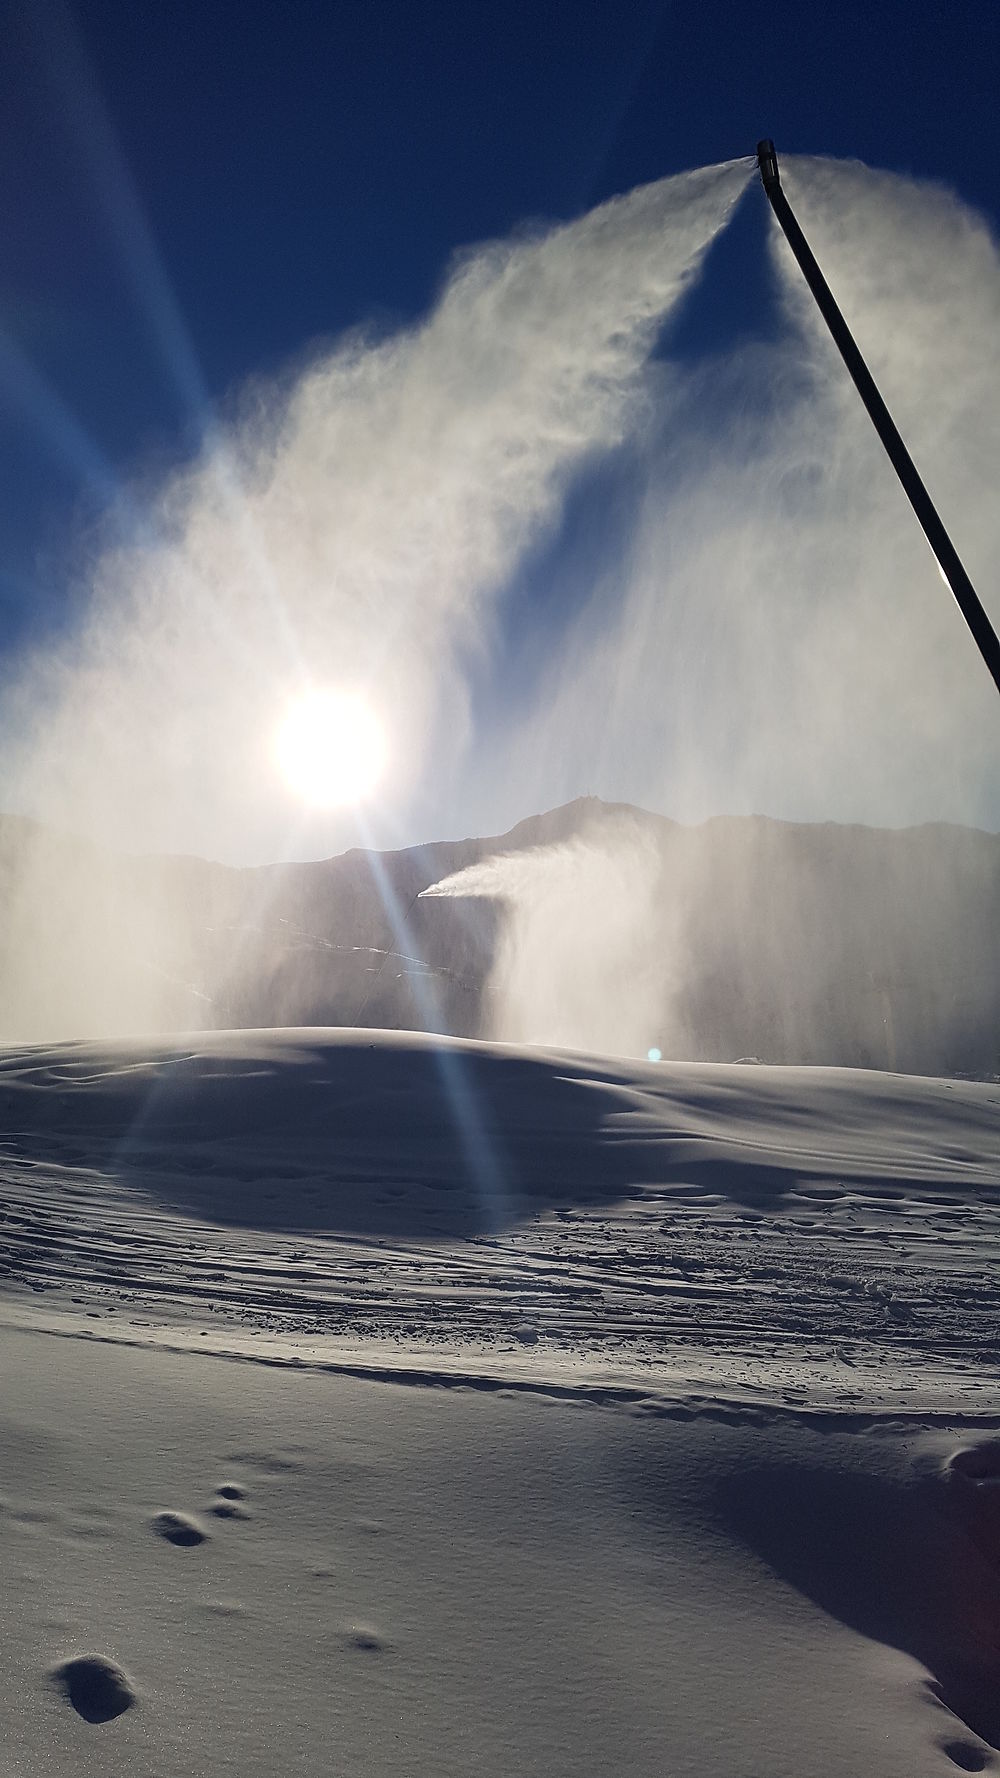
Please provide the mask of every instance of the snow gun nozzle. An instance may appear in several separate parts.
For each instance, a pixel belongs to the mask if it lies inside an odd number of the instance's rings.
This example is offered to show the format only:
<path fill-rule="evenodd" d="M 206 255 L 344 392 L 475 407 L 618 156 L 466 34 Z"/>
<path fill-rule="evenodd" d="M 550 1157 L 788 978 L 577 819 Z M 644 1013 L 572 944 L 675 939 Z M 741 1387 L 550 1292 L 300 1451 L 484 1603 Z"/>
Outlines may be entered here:
<path fill-rule="evenodd" d="M 770 196 L 772 192 L 780 189 L 780 181 L 777 157 L 773 141 L 769 139 L 762 139 L 757 146 L 757 160 L 765 192 Z"/>

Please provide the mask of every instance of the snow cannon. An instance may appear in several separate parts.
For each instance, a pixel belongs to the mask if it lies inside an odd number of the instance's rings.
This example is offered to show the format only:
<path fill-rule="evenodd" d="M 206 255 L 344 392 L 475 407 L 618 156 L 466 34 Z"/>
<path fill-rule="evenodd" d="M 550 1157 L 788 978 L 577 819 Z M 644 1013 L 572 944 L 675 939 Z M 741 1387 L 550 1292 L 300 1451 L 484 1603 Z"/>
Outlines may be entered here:
<path fill-rule="evenodd" d="M 769 139 L 762 139 L 757 146 L 757 161 L 765 191 L 770 196 L 771 189 L 780 185 L 777 157 L 773 141 Z"/>

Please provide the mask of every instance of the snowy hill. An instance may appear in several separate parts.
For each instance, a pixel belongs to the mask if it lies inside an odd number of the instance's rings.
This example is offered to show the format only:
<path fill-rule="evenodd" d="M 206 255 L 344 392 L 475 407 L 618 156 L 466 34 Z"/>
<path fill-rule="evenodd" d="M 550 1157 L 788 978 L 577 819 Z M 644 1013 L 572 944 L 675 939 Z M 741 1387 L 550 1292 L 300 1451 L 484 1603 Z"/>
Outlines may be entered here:
<path fill-rule="evenodd" d="M 444 1344 L 488 1357 L 529 1329 L 563 1360 L 653 1366 L 697 1349 L 699 1364 L 717 1355 L 730 1383 L 787 1376 L 787 1359 L 853 1357 L 878 1400 L 895 1394 L 897 1357 L 939 1371 L 957 1355 L 978 1389 L 977 1365 L 996 1348 L 995 1292 L 988 1273 L 1000 1196 L 1000 1086 L 833 1069 L 645 1064 L 399 1033 L 302 1029 L 208 1034 L 159 1042 L 91 1043 L 0 1050 L 0 1122 L 4 1174 L 20 1213 L 0 1229 L 5 1276 L 72 1316 L 76 1307 L 145 1319 L 165 1300 L 170 1321 L 211 1304 L 217 1329 L 229 1317 L 256 1336 L 291 1323 L 302 1340 L 387 1338 L 413 1354 Z M 407 1249 L 404 1324 L 400 1323 L 398 1242 Z M 914 1243 L 917 1229 L 948 1238 Z"/>
<path fill-rule="evenodd" d="M 1000 1247 L 1000 1086 L 836 1070 L 635 1064 L 390 1033 L 298 1029 L 151 1042 L 65 1044 L 0 1051 L 0 1307 L 4 1360 L 0 1431 L 0 1700 L 9 1770 L 55 1778 L 272 1778 L 272 1773 L 599 1778 L 624 1769 L 637 1778 L 839 1778 L 995 1770 L 1000 1754 L 1000 1512 L 995 1279 Z"/>
<path fill-rule="evenodd" d="M 680 1059 L 826 1063 L 989 1075 L 1000 1071 L 1000 836 L 938 824 L 899 832 L 732 817 L 688 829 L 653 815 L 585 800 L 522 823 L 506 835 L 375 854 L 353 851 L 327 861 L 237 870 L 195 859 L 120 857 L 9 816 L 0 821 L 0 1036 L 15 1040 L 291 1024 L 343 1024 L 536 1038 L 643 1053 L 651 1044 Z M 556 1015 L 552 1028 L 530 1008 L 512 1030 L 503 1021 L 497 962 L 513 918 L 505 901 L 422 896 L 420 892 L 484 860 L 528 853 L 542 862 L 569 841 L 581 848 L 571 861 L 559 915 L 561 955 L 540 935 L 553 972 L 550 1002 L 593 978 L 591 998 L 601 999 L 610 972 L 623 999 L 644 1000 L 643 1019 L 624 1038 Z M 584 897 L 587 859 L 618 860 L 615 897 L 626 896 L 638 871 L 644 875 L 625 950 L 601 959 L 610 895 L 599 872 L 592 881 L 590 915 L 574 934 L 573 917 Z"/>

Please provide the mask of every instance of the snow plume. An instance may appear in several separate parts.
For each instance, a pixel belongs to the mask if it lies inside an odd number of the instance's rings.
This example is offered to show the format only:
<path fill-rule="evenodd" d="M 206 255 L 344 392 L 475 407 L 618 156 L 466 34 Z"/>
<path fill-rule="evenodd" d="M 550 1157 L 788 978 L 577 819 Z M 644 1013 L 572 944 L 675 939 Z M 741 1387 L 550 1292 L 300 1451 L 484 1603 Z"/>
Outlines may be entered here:
<path fill-rule="evenodd" d="M 670 906 L 662 892 L 663 855 L 648 829 L 624 814 L 558 844 L 490 858 L 446 878 L 423 892 L 428 897 L 485 897 L 505 903 L 505 918 L 487 993 L 487 1035 L 502 1041 L 537 1043 L 644 1056 L 653 1045 L 664 1048 L 663 1009 L 670 1002 L 675 951 Z"/>
<path fill-rule="evenodd" d="M 466 253 L 425 322 L 384 339 L 350 338 L 281 381 L 246 392 L 237 418 L 145 503 L 146 531 L 96 560 L 75 637 L 22 663 L 0 706 L 0 760 L 8 806 L 127 848 L 172 848 L 242 861 L 328 854 L 355 838 L 353 827 L 292 825 L 271 757 L 271 733 L 290 695 L 313 681 L 365 691 L 387 725 L 393 766 L 371 844 L 493 830 L 587 792 L 694 821 L 721 812 L 901 825 L 938 818 L 1000 827 L 1000 719 L 994 690 L 759 191 L 752 195 L 768 225 L 783 331 L 714 357 L 648 365 L 652 346 L 751 174 L 745 162 L 677 176 L 605 205 L 575 223 Z M 988 608 L 999 623 L 1000 259 L 987 227 L 949 192 L 857 166 L 793 159 L 782 170 L 795 208 Z M 625 830 L 505 871 L 511 912 L 496 983 L 503 1035 L 678 1054 L 671 1032 L 648 1029 L 648 1005 L 669 1005 L 674 963 L 736 879 L 718 847 L 671 892 L 667 920 L 641 849 Z M 484 669 L 519 568 L 556 528 L 573 477 L 627 440 L 627 527 L 614 561 L 578 560 L 569 597 L 534 601 L 531 670 L 492 680 Z M 70 871 L 32 878 L 30 929 L 60 931 L 80 898 Z M 158 996 L 184 994 L 188 958 L 142 928 Z M 767 887 L 776 932 L 804 923 L 802 885 L 792 873 Z M 468 688 L 473 672 L 496 695 L 474 725 Z M 643 986 L 655 929 L 665 1000 Z M 153 1028 L 168 1014 L 127 1012 L 132 1028 Z"/>
<path fill-rule="evenodd" d="M 457 263 L 434 311 L 422 324 L 385 339 L 349 338 L 282 383 L 247 391 L 238 419 L 148 502 L 148 528 L 138 541 L 108 550 L 94 566 L 85 616 L 71 642 L 23 664 L 0 713 L 7 797 L 26 812 L 132 848 L 171 848 L 245 861 L 331 848 L 330 831 L 289 834 L 288 799 L 268 756 L 274 727 L 291 695 L 316 681 L 363 689 L 388 726 L 394 767 L 387 812 L 408 807 L 429 757 L 459 761 L 468 724 L 463 668 L 489 641 L 496 603 L 523 552 L 555 521 L 568 480 L 590 456 L 615 448 L 645 417 L 641 370 L 660 327 L 748 179 L 743 162 L 678 175 L 606 204 L 572 224 L 467 252 Z"/>
<path fill-rule="evenodd" d="M 779 231 L 771 224 L 770 251 L 784 318 L 781 336 L 687 371 L 667 425 L 644 443 L 646 485 L 622 561 L 602 578 L 502 754 L 505 781 L 517 783 L 519 802 L 502 815 L 565 802 L 585 788 L 694 822 L 724 811 L 899 826 L 943 819 L 1000 828 L 1000 713 L 994 688 Z M 794 159 L 782 165 L 789 196 L 995 624 L 1000 625 L 1000 510 L 993 487 L 1000 458 L 1000 255 L 986 225 L 946 190 L 854 165 Z M 608 944 L 643 957 L 653 878 L 633 866 L 627 841 L 577 878 L 568 853 L 500 867 L 514 887 L 498 981 L 504 1033 L 613 1047 L 690 1055 L 683 987 L 716 910 L 738 942 L 740 861 L 727 855 L 723 826 L 664 887 L 673 914 L 661 941 L 668 960 L 667 1031 L 648 1036 L 629 961 L 619 995 L 577 907 L 614 909 Z M 853 956 L 848 934 L 813 928 L 807 859 L 798 871 L 786 856 L 787 872 L 767 880 L 768 920 L 823 972 L 826 959 Z M 801 1029 L 796 983 L 787 981 L 787 1025 Z M 761 908 L 745 906 L 745 931 L 761 923 Z M 952 1016 L 944 1004 L 927 1004 L 928 1019 Z M 587 880 L 615 886 L 590 897 Z"/>
<path fill-rule="evenodd" d="M 633 526 L 619 567 L 608 571 L 525 712 L 504 774 L 518 783 L 526 806 L 552 806 L 588 789 L 610 800 L 636 802 L 690 822 L 722 811 L 900 826 L 938 818 L 1000 828 L 1000 712 L 992 683 L 777 226 L 771 221 L 771 255 L 785 322 L 780 336 L 688 369 L 666 424 L 648 442 Z M 788 194 L 993 621 L 1000 626 L 1000 508 L 994 493 L 1000 454 L 1000 254 L 986 224 L 948 191 L 856 165 L 795 159 L 782 163 Z"/>

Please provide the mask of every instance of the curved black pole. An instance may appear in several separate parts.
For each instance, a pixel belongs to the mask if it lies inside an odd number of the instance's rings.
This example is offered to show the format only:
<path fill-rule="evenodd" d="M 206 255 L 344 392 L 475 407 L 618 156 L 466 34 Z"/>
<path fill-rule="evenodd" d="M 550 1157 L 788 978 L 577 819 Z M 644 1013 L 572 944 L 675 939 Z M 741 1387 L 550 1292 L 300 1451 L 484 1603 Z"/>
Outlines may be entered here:
<path fill-rule="evenodd" d="M 1000 693 L 1000 641 L 897 429 L 783 192 L 774 145 L 769 138 L 758 143 L 757 160 L 764 188 L 774 212 L 914 510 L 935 557 L 944 580 L 952 592 Z"/>

